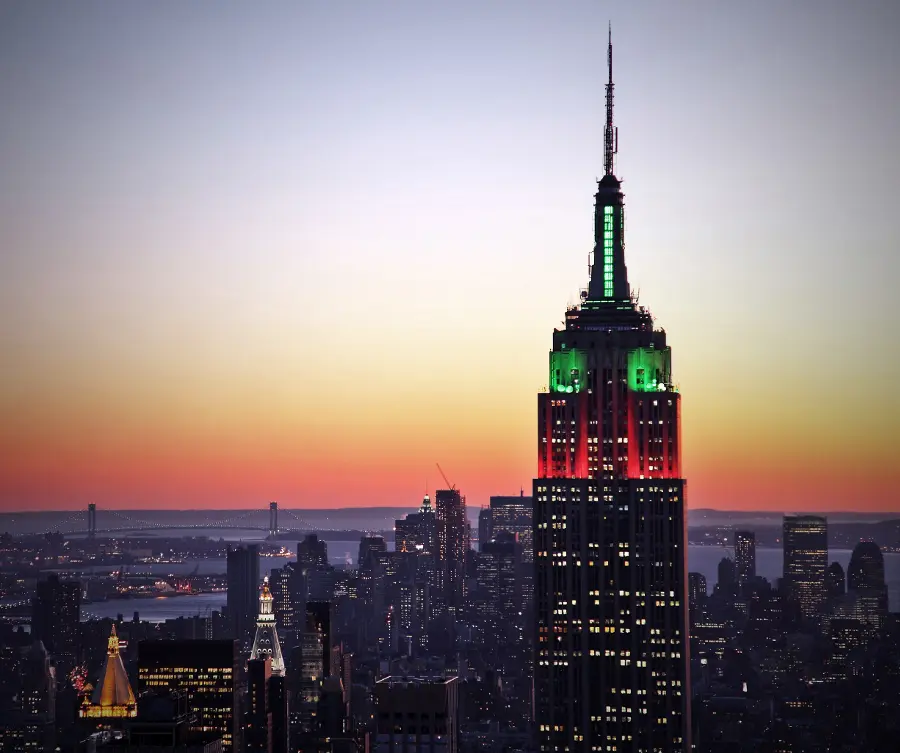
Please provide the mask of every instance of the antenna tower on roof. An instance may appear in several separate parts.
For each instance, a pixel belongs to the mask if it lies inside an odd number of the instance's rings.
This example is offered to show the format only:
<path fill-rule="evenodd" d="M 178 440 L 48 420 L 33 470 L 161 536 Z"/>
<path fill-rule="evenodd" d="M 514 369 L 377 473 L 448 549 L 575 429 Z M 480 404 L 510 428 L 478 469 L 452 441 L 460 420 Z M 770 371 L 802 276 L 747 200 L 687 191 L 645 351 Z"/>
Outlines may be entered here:
<path fill-rule="evenodd" d="M 606 122 L 604 138 L 604 165 L 605 175 L 614 175 L 614 156 L 617 152 L 618 143 L 617 130 L 613 124 L 613 111 L 614 89 L 612 66 L 611 21 L 608 32 L 608 82 L 606 86 Z"/>

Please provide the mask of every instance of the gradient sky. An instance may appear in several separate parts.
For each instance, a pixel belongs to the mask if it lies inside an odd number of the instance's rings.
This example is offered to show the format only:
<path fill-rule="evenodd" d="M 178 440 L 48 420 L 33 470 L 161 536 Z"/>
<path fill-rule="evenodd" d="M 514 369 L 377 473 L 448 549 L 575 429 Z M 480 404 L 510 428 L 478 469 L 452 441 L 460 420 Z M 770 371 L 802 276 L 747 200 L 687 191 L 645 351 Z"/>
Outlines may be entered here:
<path fill-rule="evenodd" d="M 626 255 L 630 280 L 669 335 L 684 402 L 684 459 L 692 508 L 900 510 L 900 463 L 896 458 L 900 400 L 900 260 L 900 4 L 894 2 L 451 2 L 79 2 L 6 2 L 0 11 L 0 509 L 107 507 L 261 507 L 274 498 L 284 507 L 416 504 L 426 486 L 439 487 L 437 460 L 474 505 L 530 485 L 536 466 L 536 392 L 545 385 L 551 333 L 586 282 L 595 180 L 601 172 L 606 20 L 613 22 L 620 173 L 626 194 Z"/>

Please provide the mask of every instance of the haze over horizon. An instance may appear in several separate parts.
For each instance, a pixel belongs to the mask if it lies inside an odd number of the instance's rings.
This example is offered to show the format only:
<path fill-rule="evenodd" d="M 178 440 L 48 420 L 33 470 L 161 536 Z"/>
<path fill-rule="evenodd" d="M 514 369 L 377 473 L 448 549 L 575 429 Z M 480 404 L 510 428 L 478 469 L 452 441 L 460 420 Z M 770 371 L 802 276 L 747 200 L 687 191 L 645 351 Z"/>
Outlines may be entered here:
<path fill-rule="evenodd" d="M 590 2 L 431 6 L 410 2 L 343 8 L 327 3 L 267 2 L 208 10 L 201 3 L 111 4 L 86 0 L 72 5 L 8 4 L 0 8 L 0 163 L 0 458 L 0 510 L 108 508 L 254 508 L 274 499 L 286 507 L 417 506 L 424 490 L 441 487 L 437 460 L 474 507 L 531 486 L 536 464 L 536 392 L 545 385 L 551 333 L 587 281 L 595 179 L 601 172 L 607 20 L 612 20 L 619 152 L 616 172 L 624 178 L 628 277 L 667 334 L 683 399 L 683 457 L 690 507 L 758 511 L 900 510 L 900 468 L 893 458 L 900 394 L 889 381 L 900 367 L 896 177 L 900 172 L 900 99 L 892 95 L 900 75 L 900 6 L 887 2 L 731 5 L 637 2 L 620 8 Z"/>

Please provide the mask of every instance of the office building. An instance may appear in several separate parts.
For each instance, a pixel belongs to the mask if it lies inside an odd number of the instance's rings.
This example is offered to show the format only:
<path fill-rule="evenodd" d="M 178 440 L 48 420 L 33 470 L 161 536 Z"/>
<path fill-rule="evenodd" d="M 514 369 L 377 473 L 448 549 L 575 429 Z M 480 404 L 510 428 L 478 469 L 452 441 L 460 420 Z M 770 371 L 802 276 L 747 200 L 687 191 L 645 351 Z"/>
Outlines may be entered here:
<path fill-rule="evenodd" d="M 139 697 L 146 693 L 184 693 L 191 712 L 195 717 L 191 730 L 198 732 L 214 732 L 221 737 L 225 751 L 240 751 L 240 721 L 238 692 L 241 662 L 236 640 L 203 640 L 159 641 L 141 641 L 138 645 L 138 685 Z"/>
<path fill-rule="evenodd" d="M 254 634 L 258 600 L 258 591 L 260 579 L 259 558 L 259 547 L 255 545 L 246 545 L 227 549 L 227 610 L 231 623 L 232 637 L 239 641 L 242 649 L 249 646 Z"/>
<path fill-rule="evenodd" d="M 293 652 L 291 659 L 292 665 L 287 677 L 288 707 L 291 743 L 294 747 L 302 741 L 309 745 L 318 731 L 318 706 L 324 679 L 332 674 L 332 663 L 331 604 L 326 602 L 307 602 L 304 629 L 300 636 L 300 644 Z"/>
<path fill-rule="evenodd" d="M 492 525 L 492 538 L 500 532 L 512 534 L 521 545 L 523 561 L 529 563 L 533 562 L 532 514 L 533 506 L 533 497 L 525 497 L 523 489 L 518 496 L 491 496 L 490 505 Z"/>
<path fill-rule="evenodd" d="M 452 617 L 458 617 L 464 607 L 466 591 L 466 558 L 470 545 L 470 528 L 467 516 L 465 497 L 456 489 L 436 491 L 437 564 L 438 586 L 443 605 Z"/>
<path fill-rule="evenodd" d="M 756 577 L 756 556 L 755 533 L 748 531 L 734 531 L 734 545 L 736 576 L 738 585 L 742 586 Z"/>
<path fill-rule="evenodd" d="M 521 556 L 521 546 L 512 534 L 500 531 L 492 542 L 487 542 L 478 556 L 476 568 L 476 580 L 480 596 L 480 612 L 482 616 L 491 616 L 496 632 L 503 625 L 514 619 L 520 609 L 521 601 L 517 578 Z"/>
<path fill-rule="evenodd" d="M 866 622 L 878 626 L 886 619 L 888 612 L 888 596 L 883 555 L 879 546 L 873 541 L 862 541 L 855 545 L 847 571 L 847 591 L 853 593 L 861 604 L 861 609 Z"/>
<path fill-rule="evenodd" d="M 98 732 L 86 741 L 85 750 L 100 753 L 182 753 L 223 753 L 223 742 L 214 731 L 199 731 L 195 729 L 187 698 L 183 693 L 146 693 L 139 699 L 137 717 L 128 719 L 122 723 L 121 736 L 107 738 L 108 732 Z"/>
<path fill-rule="evenodd" d="M 327 543 L 319 539 L 317 534 L 307 534 L 302 541 L 298 543 L 297 556 L 297 562 L 301 569 L 306 569 L 327 568 L 329 564 L 327 550 Z"/>
<path fill-rule="evenodd" d="M 48 652 L 40 640 L 35 640 L 29 646 L 13 645 L 0 645 L 0 751 L 4 753 L 19 753 L 23 751 L 55 751 L 58 730 L 56 724 L 57 677 Z"/>
<path fill-rule="evenodd" d="M 374 687 L 376 727 L 374 742 L 372 747 L 373 753 L 458 753 L 458 715 L 457 711 L 458 687 L 457 677 L 441 678 L 424 678 L 389 676 L 378 681 Z"/>
<path fill-rule="evenodd" d="M 820 615 L 825 597 L 825 574 L 828 562 L 828 539 L 827 520 L 822 517 L 807 515 L 788 515 L 783 518 L 783 550 L 784 566 L 783 571 L 784 585 L 789 598 L 797 603 L 803 616 L 810 618 Z"/>
<path fill-rule="evenodd" d="M 269 588 L 273 598 L 273 610 L 279 631 L 292 631 L 297 628 L 305 610 L 306 590 L 306 579 L 304 573 L 296 563 L 289 563 L 282 568 L 274 568 L 270 571 L 269 582 Z"/>
<path fill-rule="evenodd" d="M 429 495 L 425 494 L 418 512 L 407 514 L 404 519 L 395 521 L 395 550 L 399 552 L 417 552 L 425 554 L 434 554 L 437 548 L 436 535 L 436 519 Z"/>
<path fill-rule="evenodd" d="M 844 570 L 840 563 L 835 561 L 830 564 L 826 571 L 826 596 L 829 598 L 843 596 L 846 592 L 846 579 Z"/>
<path fill-rule="evenodd" d="M 566 312 L 564 328 L 553 330 L 548 389 L 538 395 L 537 477 L 534 481 L 535 628 L 534 691 L 537 740 L 540 751 L 646 751 L 685 752 L 690 750 L 685 513 L 685 488 L 680 459 L 680 395 L 673 380 L 671 354 L 664 332 L 630 291 L 624 257 L 624 197 L 614 169 L 612 47 L 610 42 L 604 174 L 595 195 L 594 254 L 589 286 Z"/>
<path fill-rule="evenodd" d="M 58 575 L 54 573 L 36 584 L 36 594 L 32 603 L 32 616 L 31 631 L 34 638 L 41 641 L 46 649 L 57 658 L 64 656 L 72 660 L 79 655 L 80 647 L 81 583 L 77 581 L 61 581 Z"/>
<path fill-rule="evenodd" d="M 688 575 L 688 596 L 689 604 L 695 604 L 700 603 L 707 597 L 707 581 L 703 574 L 696 572 L 690 572 Z"/>
<path fill-rule="evenodd" d="M 266 658 L 251 658 L 247 664 L 247 701 L 244 716 L 244 752 L 249 753 L 271 753 L 271 714 L 269 700 L 269 683 L 272 676 L 272 659 Z"/>
<path fill-rule="evenodd" d="M 484 546 L 491 541 L 493 537 L 492 512 L 490 507 L 482 507 L 479 512 L 478 523 L 478 539 L 479 551 L 483 551 Z"/>

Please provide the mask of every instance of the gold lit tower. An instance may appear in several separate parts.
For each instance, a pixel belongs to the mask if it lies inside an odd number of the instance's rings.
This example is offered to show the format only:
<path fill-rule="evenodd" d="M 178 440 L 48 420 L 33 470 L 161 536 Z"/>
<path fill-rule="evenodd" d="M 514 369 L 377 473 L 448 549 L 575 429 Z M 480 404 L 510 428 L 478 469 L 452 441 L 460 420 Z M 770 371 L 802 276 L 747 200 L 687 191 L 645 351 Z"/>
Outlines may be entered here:
<path fill-rule="evenodd" d="M 265 577 L 260 592 L 256 634 L 250 656 L 251 659 L 271 659 L 271 674 L 278 676 L 284 676 L 285 666 L 278 636 L 275 616 L 273 606 L 273 597 L 268 586 L 268 577 Z"/>
<path fill-rule="evenodd" d="M 119 642 L 114 623 L 108 641 L 108 650 L 100 683 L 93 691 L 90 701 L 86 695 L 78 713 L 80 717 L 98 719 L 132 717 L 137 716 L 136 701 L 119 652 Z"/>

